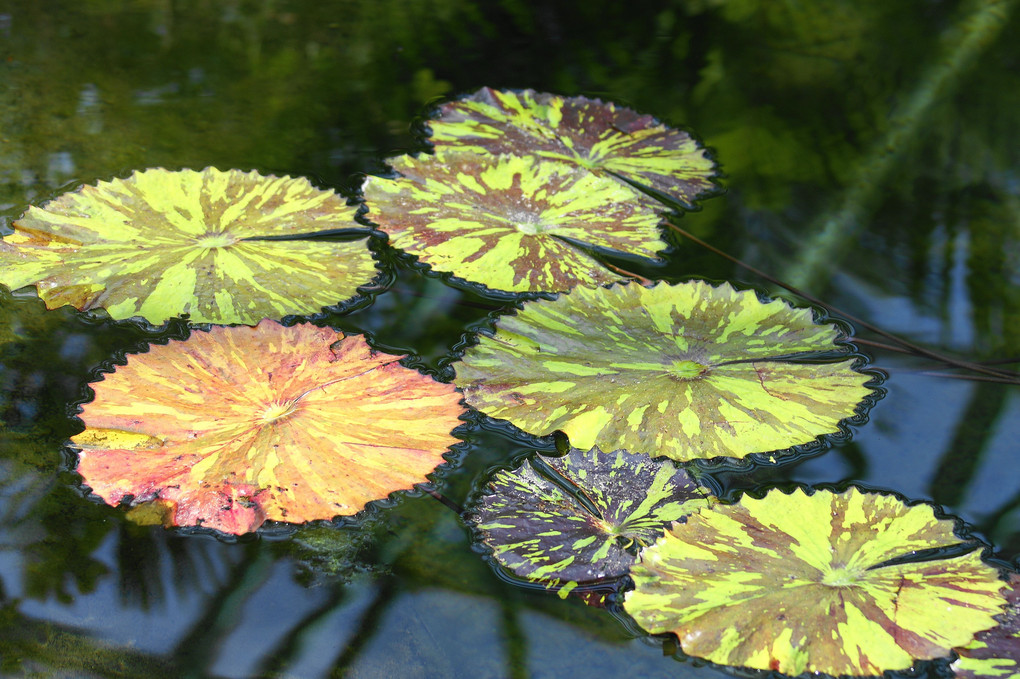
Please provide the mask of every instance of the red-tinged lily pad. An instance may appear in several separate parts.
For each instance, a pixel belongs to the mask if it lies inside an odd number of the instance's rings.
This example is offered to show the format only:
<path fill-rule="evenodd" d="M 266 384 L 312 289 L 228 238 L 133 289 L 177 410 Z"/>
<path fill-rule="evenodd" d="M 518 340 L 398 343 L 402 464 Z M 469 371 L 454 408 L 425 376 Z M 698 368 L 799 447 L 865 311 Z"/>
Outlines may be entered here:
<path fill-rule="evenodd" d="M 506 153 L 527 154 L 569 162 L 600 174 L 611 174 L 673 196 L 689 206 L 699 194 L 712 190 L 715 166 L 702 147 L 685 132 L 665 126 L 652 117 L 612 103 L 584 97 L 569 97 L 527 90 L 516 92 L 483 88 L 471 96 L 441 105 L 436 119 L 429 121 L 432 142 L 437 150 L 455 148 L 494 154 Z"/>
<path fill-rule="evenodd" d="M 213 328 L 130 357 L 127 364 L 93 385 L 95 400 L 82 408 L 86 430 L 71 440 L 81 450 L 78 469 L 86 484 L 109 504 L 156 502 L 164 507 L 170 525 L 206 527 L 237 534 L 255 530 L 267 519 L 294 523 L 352 515 L 363 509 L 366 503 L 426 481 L 456 439 L 450 433 L 464 411 L 455 389 L 396 362 L 403 357 L 373 351 L 361 336 L 343 336 L 330 329 L 304 325 L 287 327 L 265 320 L 256 327 Z"/>
<path fill-rule="evenodd" d="M 983 563 L 977 550 L 955 557 L 918 561 L 903 561 L 915 552 L 960 545 L 952 520 L 938 519 L 929 505 L 908 505 L 894 497 L 851 489 L 842 493 L 795 491 L 788 495 L 775 489 L 759 500 L 746 495 L 735 505 L 717 505 L 673 526 L 656 544 L 643 550 L 631 573 L 636 588 L 626 595 L 624 608 L 648 633 L 676 633 L 684 653 L 725 665 L 777 671 L 794 676 L 810 671 L 836 675 L 874 675 L 910 667 L 917 660 L 947 657 L 952 648 L 969 642 L 977 633 L 994 625 L 1004 601 L 997 569 Z"/>
<path fill-rule="evenodd" d="M 496 472 L 468 519 L 477 526 L 482 542 L 492 550 L 496 561 L 517 576 L 554 588 L 564 597 L 580 584 L 601 584 L 626 574 L 635 559 L 636 550 L 660 537 L 667 526 L 709 505 L 711 496 L 688 473 L 667 460 L 652 460 L 649 456 L 620 450 L 607 454 L 594 447 L 586 452 L 574 448 L 562 457 L 529 460 L 516 469 Z"/>
<path fill-rule="evenodd" d="M 457 385 L 462 388 L 468 403 L 489 416 L 508 420 L 530 434 L 547 435 L 561 429 L 575 447 L 619 448 L 687 461 L 695 458 L 736 457 L 788 448 L 839 431 L 840 422 L 860 412 L 872 391 L 864 385 L 875 377 L 855 371 L 853 359 L 838 359 L 847 352 L 840 329 L 831 324 L 816 324 L 810 309 L 794 309 L 782 301 L 761 302 L 754 292 L 695 281 L 678 285 L 661 284 L 650 288 L 634 284 L 600 288 L 579 287 L 557 299 L 527 302 L 518 314 L 500 317 L 493 336 L 484 336 L 455 363 Z"/>
<path fill-rule="evenodd" d="M 364 189 L 369 218 L 389 234 L 392 245 L 413 255 L 436 270 L 495 290 L 514 293 L 569 290 L 577 285 L 613 282 L 626 278 L 604 266 L 578 244 L 653 258 L 668 245 L 660 238 L 660 206 L 637 190 L 562 162 L 541 160 L 532 156 L 486 156 L 468 153 L 444 153 L 418 157 L 404 156 L 390 161 L 401 176 L 394 179 L 367 177 Z"/>
<path fill-rule="evenodd" d="M 13 225 L 16 232 L 0 241 L 0 282 L 12 289 L 33 285 L 49 309 L 68 304 L 80 310 L 105 309 L 113 319 L 140 317 L 155 325 L 186 313 L 194 323 L 255 324 L 264 318 L 311 314 L 356 296 L 358 287 L 370 283 L 378 272 L 366 239 L 350 242 L 299 239 L 323 231 L 360 227 L 353 219 L 356 209 L 334 192 L 316 189 L 304 178 L 278 177 L 209 168 L 202 171 L 151 169 L 67 193 L 40 207 L 32 207 Z"/>
<path fill-rule="evenodd" d="M 1020 574 L 1012 573 L 1009 579 L 1009 585 L 1006 592 L 1007 606 L 1004 612 L 997 616 L 998 626 L 978 634 L 974 641 L 962 648 L 956 649 L 960 657 L 951 665 L 955 675 L 964 679 L 1014 679 L 1020 676 Z"/>

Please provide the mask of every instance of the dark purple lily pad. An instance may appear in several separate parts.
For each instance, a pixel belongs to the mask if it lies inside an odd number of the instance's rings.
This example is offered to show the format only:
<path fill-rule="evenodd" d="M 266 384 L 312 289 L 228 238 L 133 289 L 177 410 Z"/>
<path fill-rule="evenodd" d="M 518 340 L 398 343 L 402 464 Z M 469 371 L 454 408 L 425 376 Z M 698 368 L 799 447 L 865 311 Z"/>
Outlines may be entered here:
<path fill-rule="evenodd" d="M 637 549 L 658 539 L 670 523 L 681 520 L 713 502 L 713 497 L 686 472 L 672 462 L 622 450 L 606 454 L 596 447 L 586 452 L 574 448 L 561 458 L 535 458 L 516 469 L 496 472 L 489 484 L 490 493 L 482 496 L 469 515 L 469 521 L 476 526 L 483 543 L 492 549 L 496 560 L 515 575 L 557 589 L 562 598 L 579 585 L 596 585 L 625 575 L 636 558 Z"/>

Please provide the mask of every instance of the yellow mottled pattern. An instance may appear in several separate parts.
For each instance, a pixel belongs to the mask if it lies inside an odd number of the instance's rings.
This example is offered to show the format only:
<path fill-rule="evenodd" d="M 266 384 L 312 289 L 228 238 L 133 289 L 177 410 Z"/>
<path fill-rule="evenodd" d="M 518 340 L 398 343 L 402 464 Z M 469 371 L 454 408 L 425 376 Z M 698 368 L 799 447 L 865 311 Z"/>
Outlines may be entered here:
<path fill-rule="evenodd" d="M 368 177 L 363 188 L 368 208 L 367 216 L 389 234 L 392 246 L 410 253 L 434 269 L 502 292 L 566 291 L 581 283 L 596 284 L 619 280 L 624 277 L 608 269 L 581 248 L 563 239 L 572 239 L 584 244 L 654 258 L 667 246 L 659 235 L 659 206 L 633 188 L 594 175 L 562 162 L 542 161 L 533 157 L 507 155 L 492 157 L 460 153 L 442 153 L 435 156 L 401 157 L 390 161 L 401 176 L 395 179 Z"/>
<path fill-rule="evenodd" d="M 778 299 L 764 304 L 752 293 L 696 281 L 680 285 L 659 284 L 652 289 L 634 284 L 600 288 L 580 287 L 556 300 L 528 302 L 519 314 L 500 318 L 494 338 L 483 337 L 454 365 L 467 402 L 490 416 L 508 420 L 530 433 L 545 435 L 561 429 L 577 447 L 623 448 L 685 460 L 723 456 L 738 457 L 788 448 L 837 431 L 841 420 L 852 416 L 872 391 L 864 385 L 873 378 L 854 370 L 853 359 L 824 363 L 791 361 L 839 351 L 840 332 L 831 324 L 815 324 L 810 310 L 793 309 Z"/>
<path fill-rule="evenodd" d="M 726 665 L 778 671 L 795 676 L 807 672 L 861 676 L 908 668 L 917 660 L 942 657 L 992 624 L 1004 601 L 997 569 L 983 563 L 977 551 L 947 559 L 880 566 L 884 562 L 920 550 L 958 545 L 951 520 L 937 520 L 930 506 L 907 506 L 895 497 L 865 493 L 853 488 L 842 493 L 793 491 L 789 496 L 776 489 L 760 500 L 745 495 L 736 505 L 718 505 L 674 526 L 657 544 L 643 551 L 632 572 L 636 588 L 626 596 L 625 608 L 649 633 L 675 632 L 685 653 Z"/>
<path fill-rule="evenodd" d="M 480 530 L 482 542 L 493 550 L 494 559 L 514 574 L 567 592 L 581 583 L 591 585 L 624 575 L 635 560 L 627 545 L 651 543 L 671 523 L 715 501 L 686 471 L 677 469 L 673 462 L 620 450 L 605 454 L 595 447 L 586 453 L 574 448 L 561 457 L 545 458 L 539 466 L 530 460 L 514 470 L 500 470 L 493 475 L 489 489 L 468 511 L 468 520 Z M 546 467 L 577 488 L 579 494 L 570 493 L 547 477 Z"/>
<path fill-rule="evenodd" d="M 0 282 L 13 290 L 33 284 L 50 309 L 67 304 L 82 310 L 105 309 L 115 319 L 140 317 L 156 325 L 186 313 L 192 322 L 255 324 L 264 318 L 313 313 L 356 296 L 358 287 L 370 283 L 377 270 L 366 241 L 336 242 L 302 240 L 266 241 L 244 239 L 279 236 L 300 236 L 333 229 L 359 227 L 353 220 L 356 210 L 334 192 L 316 189 L 306 180 L 208 168 L 202 171 L 152 169 L 64 194 L 41 207 L 32 207 L 14 225 L 15 233 L 0 241 Z"/>
<path fill-rule="evenodd" d="M 129 358 L 128 363 L 92 386 L 97 397 L 82 409 L 86 430 L 72 440 L 81 450 L 78 470 L 91 490 L 112 505 L 131 494 L 137 502 L 158 500 L 172 506 L 175 525 L 199 525 L 238 533 L 253 530 L 266 518 L 294 523 L 357 513 L 370 501 L 424 481 L 456 439 L 450 435 L 464 409 L 454 388 L 398 364 L 399 357 L 372 351 L 360 336 L 343 337 L 332 330 L 305 325 L 287 327 L 265 320 L 256 327 L 215 328 Z"/>
<path fill-rule="evenodd" d="M 715 165 L 698 143 L 685 132 L 665 126 L 654 119 L 608 102 L 582 97 L 570 98 L 527 90 L 515 92 L 484 88 L 471 96 L 441 105 L 438 120 L 430 121 L 431 141 L 438 150 L 459 149 L 479 153 L 532 153 L 538 157 L 564 161 L 612 178 L 612 173 L 674 196 L 689 204 L 699 195 L 712 188 Z"/>
<path fill-rule="evenodd" d="M 961 648 L 956 649 L 959 657 L 951 666 L 955 676 L 964 679 L 1015 679 L 1020 676 L 1020 574 L 1014 572 L 1009 575 L 1006 596 L 1008 603 L 1004 611 L 995 617 L 998 625 L 977 635 L 975 640 Z"/>

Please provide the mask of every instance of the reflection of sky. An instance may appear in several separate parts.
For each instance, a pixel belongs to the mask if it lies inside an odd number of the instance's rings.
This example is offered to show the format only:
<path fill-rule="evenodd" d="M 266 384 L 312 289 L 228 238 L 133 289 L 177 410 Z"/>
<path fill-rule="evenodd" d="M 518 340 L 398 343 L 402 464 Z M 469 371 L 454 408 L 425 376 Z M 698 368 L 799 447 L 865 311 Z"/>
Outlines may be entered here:
<path fill-rule="evenodd" d="M 146 23 L 107 22 L 94 8 L 82 14 L 47 13 L 37 27 L 29 12 L 0 13 L 0 52 L 18 40 L 3 67 L 11 96 L 0 96 L 0 234 L 27 206 L 55 196 L 67 182 L 88 182 L 156 164 L 261 167 L 294 174 L 317 173 L 336 184 L 351 172 L 382 168 L 380 158 L 408 141 L 408 114 L 427 100 L 398 71 L 451 79 L 450 92 L 476 86 L 500 63 L 471 63 L 492 35 L 473 28 L 444 51 L 415 62 L 420 46 L 386 22 L 420 3 L 348 3 L 355 22 L 331 27 L 328 36 L 279 35 L 287 12 L 227 2 L 215 35 L 184 12 L 130 10 Z M 157 574 L 164 593 L 148 610 L 122 598 L 115 529 L 92 555 L 109 568 L 91 593 L 76 595 L 71 603 L 24 598 L 25 555 L 17 550 L 36 541 L 76 539 L 34 521 L 0 526 L 0 590 L 26 617 L 81 628 L 114 646 L 166 654 L 191 633 L 228 579 L 228 571 L 247 554 L 244 545 L 184 537 L 195 573 L 178 575 L 161 539 Z M 751 92 L 746 117 L 726 102 L 741 81 L 741 45 L 727 45 L 720 30 L 696 41 L 712 47 L 710 67 L 701 75 L 671 76 L 683 60 L 656 52 L 634 54 L 621 69 L 600 62 L 605 78 L 589 75 L 579 61 L 541 64 L 551 79 L 605 92 L 657 114 L 689 115 L 710 144 L 732 132 L 804 144 L 804 168 L 848 163 L 835 141 L 865 135 L 828 114 L 802 133 L 779 123 L 781 104 L 763 88 Z M 491 597 L 429 587 L 425 576 L 404 577 L 348 677 L 506 677 L 507 641 L 498 597 L 508 590 L 492 575 Z M 871 410 L 869 423 L 855 431 L 853 444 L 866 460 L 859 480 L 919 500 L 929 499 L 976 384 L 921 374 L 918 362 L 881 353 L 888 395 Z M 966 357 L 975 340 L 967 282 L 968 233 L 962 222 L 935 228 L 919 300 L 900 294 L 912 275 L 907 267 L 890 269 L 872 286 L 841 272 L 831 278 L 833 294 L 852 299 L 850 307 L 893 333 L 951 348 Z M 0 305 L 0 330 L 24 316 L 33 333 L 15 351 L 29 363 L 0 367 L 0 416 L 9 426 L 42 423 L 78 395 L 78 381 L 88 368 L 107 358 L 92 337 L 33 304 Z M 520 605 L 516 612 L 529 677 L 714 677 L 722 672 L 675 663 L 641 641 L 627 641 L 621 627 L 611 641 L 597 635 L 583 623 L 605 613 L 592 611 L 575 625 Z M 404 270 L 393 290 L 343 323 L 374 333 L 378 343 L 415 348 L 433 366 L 457 340 L 463 326 L 481 321 L 489 310 L 472 295 Z M 248 677 L 293 629 L 322 606 L 329 588 L 296 585 L 291 562 L 281 560 L 266 567 L 215 654 L 209 670 L 222 677 Z M 754 206 L 794 180 L 803 192 L 836 188 L 766 159 L 758 166 L 722 152 L 729 195 L 705 203 L 706 211 L 686 217 L 725 249 L 736 250 L 727 233 L 742 234 L 741 217 L 760 218 Z M 946 508 L 971 524 L 979 522 L 1020 496 L 1020 389 L 1011 389 L 958 506 Z M 345 588 L 345 598 L 309 629 L 284 677 L 314 677 L 326 675 L 367 612 L 382 583 L 366 577 Z M 976 164 L 966 149 L 985 156 L 981 118 L 1013 109 L 991 95 L 965 116 L 927 130 L 934 142 L 964 131 L 951 171 L 929 168 L 936 189 L 890 182 L 888 196 L 939 202 L 968 172 L 975 173 L 973 188 L 985 191 L 977 176 L 1000 170 Z M 458 500 L 483 469 L 527 448 L 489 431 L 475 436 L 470 474 L 452 475 Z M 777 472 L 780 477 L 811 483 L 835 482 L 857 474 L 839 450 L 833 450 Z M 806 73 L 770 65 L 770 43 L 751 42 L 765 89 L 780 83 L 795 93 Z M 443 525 L 452 536 L 447 558 L 430 565 L 437 569 L 479 560 L 458 526 Z M 0 507 L 23 519 L 39 509 L 32 501 L 13 508 L 11 497 L 37 477 L 2 485 Z M 452 29 L 456 2 L 412 31 L 431 37 Z M 506 49 L 514 85 L 535 85 L 525 54 Z M 545 22 L 559 54 L 571 54 L 570 22 Z M 132 48 L 106 46 L 96 37 L 125 38 L 127 27 L 152 33 Z M 1014 509 L 998 532 L 1013 543 L 1020 528 L 1020 509 Z M 867 65 L 871 47 L 830 62 Z M 801 214 L 814 208 L 796 200 L 769 215 Z M 580 605 L 529 592 L 557 611 Z M 703 17 L 738 30 L 741 25 L 705 8 Z M 909 50 L 896 53 L 923 64 L 931 56 Z M 901 166 L 910 174 L 921 156 L 904 155 Z M 663 28 L 649 46 L 683 33 Z M 863 250 L 848 266 L 873 266 Z M 671 73 L 668 85 L 660 72 L 645 69 L 659 62 Z M 1020 284 L 1020 267 L 1007 265 L 1004 273 Z M 954 251 L 942 282 L 943 250 Z M 1015 201 L 1018 183 L 1012 174 L 1007 190 Z M 903 62 L 882 63 L 885 70 L 900 72 Z M 1017 240 L 1005 240 L 1015 265 Z M 72 569 L 48 562 L 47 573 Z M 964 107 L 949 91 L 943 100 Z M 854 99 L 833 99 L 832 110 Z M 521 41 L 530 52 L 541 40 Z M 981 66 L 1001 70 L 994 60 Z"/>
<path fill-rule="evenodd" d="M 912 499 L 929 499 L 933 476 L 947 444 L 952 440 L 955 427 L 972 385 L 965 381 L 912 374 L 915 368 L 889 361 L 882 364 L 893 376 L 883 384 L 888 394 L 870 410 L 869 423 L 855 430 L 853 439 L 867 457 L 867 470 L 865 476 L 856 480 L 898 492 Z M 833 450 L 799 465 L 795 480 L 811 483 L 829 483 L 846 478 L 851 471 L 845 460 Z"/>
<path fill-rule="evenodd" d="M 931 500 L 940 480 L 935 476 L 943 459 L 950 457 L 949 451 L 975 390 L 975 382 L 930 374 L 953 371 L 930 361 L 883 352 L 878 366 L 888 371 L 890 377 L 883 385 L 888 394 L 871 409 L 868 424 L 854 431 L 854 441 L 864 453 L 867 466 L 864 476 L 855 480 L 900 493 L 912 500 Z M 843 274 L 835 276 L 836 287 L 853 292 L 854 303 L 867 309 L 862 315 L 885 330 L 910 338 L 940 338 L 947 346 L 960 348 L 955 354 L 966 358 L 974 337 L 968 293 L 965 289 L 967 240 L 957 238 L 954 261 L 947 286 L 948 318 L 944 319 L 925 314 L 908 298 L 885 294 Z M 961 504 L 945 509 L 973 525 L 1020 497 L 1020 475 L 1003 471 L 1016 469 L 1020 435 L 1020 388 L 1001 386 L 1012 391 L 981 453 L 980 463 L 963 494 Z M 851 476 L 850 464 L 834 450 L 798 465 L 792 479 L 808 483 L 834 482 Z M 862 344 L 865 353 L 876 354 Z"/>
<path fill-rule="evenodd" d="M 67 604 L 54 600 L 23 599 L 18 606 L 19 612 L 29 617 L 83 630 L 99 639 L 104 639 L 115 645 L 158 654 L 170 652 L 200 616 L 206 603 L 224 577 L 229 564 L 230 555 L 221 553 L 224 545 L 209 545 L 210 549 L 197 549 L 205 552 L 199 571 L 200 577 L 191 578 L 182 589 L 174 585 L 173 566 L 168 558 L 161 559 L 159 577 L 162 581 L 164 597 L 155 597 L 148 611 L 137 605 L 123 602 L 118 583 L 116 554 L 117 534 L 111 532 L 92 556 L 109 568 L 108 575 L 98 578 L 95 590 L 86 594 L 78 593 L 72 584 L 67 586 L 75 598 Z M 22 580 L 25 564 L 19 552 L 0 551 L 0 579 L 9 598 L 17 599 L 25 596 Z"/>
<path fill-rule="evenodd" d="M 359 679 L 379 677 L 508 677 L 500 607 L 495 600 L 431 589 L 403 594 L 395 600 L 363 655 L 346 676 Z M 586 676 L 599 677 L 640 677 L 674 679 L 695 675 L 690 667 L 662 657 L 662 650 L 637 640 L 606 640 L 578 627 L 534 611 L 520 611 L 516 622 L 525 635 L 526 669 L 522 674 L 533 679 Z M 464 647 L 476 649 L 469 665 L 462 661 Z M 722 672 L 698 671 L 698 676 L 724 676 Z"/>

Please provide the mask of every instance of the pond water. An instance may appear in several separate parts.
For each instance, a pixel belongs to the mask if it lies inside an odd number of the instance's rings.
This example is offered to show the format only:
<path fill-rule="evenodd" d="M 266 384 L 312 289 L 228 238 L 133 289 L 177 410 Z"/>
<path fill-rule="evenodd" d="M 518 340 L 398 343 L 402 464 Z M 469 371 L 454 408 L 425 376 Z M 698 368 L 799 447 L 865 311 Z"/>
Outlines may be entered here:
<path fill-rule="evenodd" d="M 1013 2 L 843 1 L 824 3 L 701 0 L 623 3 L 426 0 L 217 2 L 92 0 L 64 5 L 10 0 L 0 13 L 0 231 L 25 210 L 76 186 L 150 167 L 237 168 L 300 176 L 350 194 L 364 173 L 383 172 L 383 158 L 423 147 L 411 128 L 429 102 L 489 85 L 603 97 L 695 131 L 722 166 L 724 191 L 682 218 L 683 227 L 729 253 L 913 343 L 973 362 L 1020 358 L 1020 123 L 1020 43 L 1003 38 L 1019 29 Z M 32 294 L 0 289 L 0 671 L 5 676 L 104 677 L 617 677 L 728 677 L 726 669 L 663 656 L 661 641 L 645 638 L 606 611 L 509 582 L 492 571 L 455 514 L 429 496 L 399 497 L 355 525 L 274 528 L 237 540 L 133 525 L 120 510 L 89 500 L 79 486 L 65 441 L 83 428 L 73 414 L 95 369 L 182 329 L 154 331 L 45 308 Z M 853 483 L 939 504 L 992 546 L 1003 564 L 1020 556 L 1020 388 L 886 348 L 888 341 L 862 330 L 860 345 L 888 375 L 886 394 L 851 438 L 818 453 L 719 477 L 726 491 L 789 484 Z M 392 287 L 364 309 L 325 319 L 344 332 L 369 332 L 378 346 L 418 354 L 425 366 L 436 369 L 468 330 L 502 305 L 401 265 Z M 497 423 L 483 422 L 465 430 L 463 449 L 440 483 L 444 494 L 461 503 L 491 468 L 553 444 L 521 438 Z M 778 292 L 770 283 L 689 242 L 681 242 L 657 275 L 673 280 L 696 276 Z M 931 676 L 946 672 L 939 664 L 919 670 Z"/>

